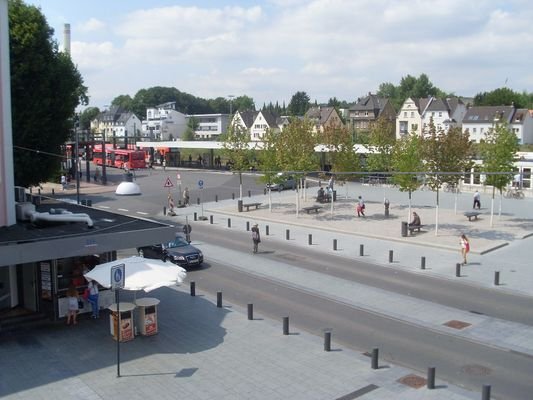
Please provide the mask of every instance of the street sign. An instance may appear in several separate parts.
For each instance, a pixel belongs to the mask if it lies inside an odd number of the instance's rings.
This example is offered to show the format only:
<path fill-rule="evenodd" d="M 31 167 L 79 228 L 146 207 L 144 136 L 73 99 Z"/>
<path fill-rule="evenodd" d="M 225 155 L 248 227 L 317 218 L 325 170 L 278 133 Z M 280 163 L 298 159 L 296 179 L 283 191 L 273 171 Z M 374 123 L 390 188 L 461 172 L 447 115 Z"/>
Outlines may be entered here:
<path fill-rule="evenodd" d="M 199 179 L 198 184 L 199 189 L 203 189 L 204 182 L 202 181 L 204 180 L 200 180 Z"/>
<path fill-rule="evenodd" d="M 117 265 L 112 267 L 111 270 L 111 286 L 113 290 L 123 288 L 125 283 L 125 264 L 119 264 Z"/>
<path fill-rule="evenodd" d="M 167 177 L 166 181 L 164 185 L 165 188 L 169 188 L 174 186 L 170 178 L 171 177 Z"/>

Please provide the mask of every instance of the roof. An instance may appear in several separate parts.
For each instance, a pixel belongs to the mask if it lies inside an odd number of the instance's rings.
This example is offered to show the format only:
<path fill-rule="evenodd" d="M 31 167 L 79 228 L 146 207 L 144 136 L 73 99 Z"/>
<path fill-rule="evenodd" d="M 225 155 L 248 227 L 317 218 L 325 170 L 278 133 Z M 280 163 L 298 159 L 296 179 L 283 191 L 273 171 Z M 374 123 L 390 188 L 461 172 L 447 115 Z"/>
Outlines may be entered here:
<path fill-rule="evenodd" d="M 276 123 L 278 116 L 268 110 L 262 110 L 261 113 L 263 116 L 269 127 L 273 127 L 277 126 L 277 123 Z"/>
<path fill-rule="evenodd" d="M 474 123 L 494 123 L 495 117 L 499 120 L 510 122 L 515 110 L 513 106 L 478 106 L 476 107 L 472 107 L 468 109 L 463 119 L 463 124 Z"/>
<path fill-rule="evenodd" d="M 251 110 L 247 110 L 243 111 L 237 111 L 237 112 L 240 116 L 242 121 L 246 128 L 250 128 L 252 125 L 259 112 Z"/>
<path fill-rule="evenodd" d="M 323 107 L 319 106 L 317 107 L 312 107 L 306 112 L 305 117 L 309 119 L 314 120 L 319 124 L 323 123 L 327 121 L 334 110 L 335 110 L 334 107 Z"/>
<path fill-rule="evenodd" d="M 379 115 L 379 114 L 384 108 L 389 101 L 389 99 L 387 98 L 380 97 L 374 94 L 370 94 L 363 98 L 358 100 L 358 102 L 348 109 L 351 111 L 374 111 L 375 115 Z"/>

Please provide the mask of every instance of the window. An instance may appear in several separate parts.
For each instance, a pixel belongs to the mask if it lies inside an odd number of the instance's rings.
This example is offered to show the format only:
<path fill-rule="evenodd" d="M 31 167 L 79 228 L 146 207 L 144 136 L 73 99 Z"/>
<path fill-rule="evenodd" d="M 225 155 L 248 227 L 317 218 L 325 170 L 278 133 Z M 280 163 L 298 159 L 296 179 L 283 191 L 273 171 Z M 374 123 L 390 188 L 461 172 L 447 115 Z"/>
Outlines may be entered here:
<path fill-rule="evenodd" d="M 439 115 L 437 116 L 442 117 L 442 112 L 439 112 Z"/>
<path fill-rule="evenodd" d="M 368 111 L 365 111 L 365 114 L 363 115 L 368 116 Z"/>
<path fill-rule="evenodd" d="M 414 112 L 411 112 L 411 118 L 414 118 Z"/>
<path fill-rule="evenodd" d="M 404 112 L 404 117 L 407 118 L 407 112 Z"/>
<path fill-rule="evenodd" d="M 472 130 L 473 133 L 476 133 L 477 132 L 477 128 L 474 127 Z"/>

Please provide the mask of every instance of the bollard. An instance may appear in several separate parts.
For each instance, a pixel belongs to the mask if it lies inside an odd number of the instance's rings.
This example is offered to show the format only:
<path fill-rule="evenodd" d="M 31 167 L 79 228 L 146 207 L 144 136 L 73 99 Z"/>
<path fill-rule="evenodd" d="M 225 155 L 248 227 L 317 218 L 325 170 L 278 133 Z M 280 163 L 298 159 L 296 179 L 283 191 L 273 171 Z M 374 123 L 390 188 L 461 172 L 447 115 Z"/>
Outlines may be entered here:
<path fill-rule="evenodd" d="M 217 308 L 222 308 L 222 292 L 218 291 L 220 292 L 217 292 Z"/>
<path fill-rule="evenodd" d="M 378 363 L 379 350 L 378 348 L 374 348 L 373 350 L 372 348 L 371 361 L 371 368 L 374 369 L 374 370 L 379 368 Z"/>
<path fill-rule="evenodd" d="M 499 271 L 495 271 L 494 278 L 494 285 L 497 286 L 500 284 L 500 273 Z"/>
<path fill-rule="evenodd" d="M 253 320 L 253 304 L 249 303 L 247 306 L 248 314 L 248 320 Z"/>
<path fill-rule="evenodd" d="M 430 389 L 435 389 L 435 367 L 429 367 L 427 371 L 427 388 Z"/>
<path fill-rule="evenodd" d="M 336 251 L 337 249 L 337 239 L 333 239 L 333 250 Z"/>
<path fill-rule="evenodd" d="M 312 234 L 308 234 L 308 244 L 311 245 L 312 245 Z"/>
<path fill-rule="evenodd" d="M 201 198 L 197 197 L 197 205 L 200 205 L 200 199 Z"/>
<path fill-rule="evenodd" d="M 227 223 L 228 228 L 231 228 L 231 218 L 228 218 Z"/>
<path fill-rule="evenodd" d="M 290 240 L 290 231 L 288 228 L 286 231 L 286 240 Z"/>
<path fill-rule="evenodd" d="M 38 190 L 38 194 L 41 195 L 41 190 L 40 187 Z"/>
<path fill-rule="evenodd" d="M 213 224 L 213 215 L 210 215 L 210 224 Z"/>
<path fill-rule="evenodd" d="M 248 190 L 248 197 L 251 197 L 251 192 L 252 191 Z"/>
<path fill-rule="evenodd" d="M 461 275 L 461 265 L 462 264 L 458 263 L 456 265 L 456 271 L 455 275 L 456 277 L 460 277 Z"/>
<path fill-rule="evenodd" d="M 393 261 L 393 250 L 389 250 L 389 263 L 392 263 Z"/>
<path fill-rule="evenodd" d="M 246 231 L 249 231 L 250 229 L 250 223 L 248 220 L 246 223 Z"/>
<path fill-rule="evenodd" d="M 29 192 L 31 195 L 32 193 L 32 188 L 30 185 Z"/>
<path fill-rule="evenodd" d="M 197 212 L 194 212 L 194 221 L 197 221 Z"/>
<path fill-rule="evenodd" d="M 266 228 L 266 236 L 270 235 L 269 234 L 269 225 L 266 225 L 265 230 Z"/>
<path fill-rule="evenodd" d="M 164 205 L 163 210 L 163 215 L 167 215 L 166 205 L 165 207 Z"/>
<path fill-rule="evenodd" d="M 55 195 L 55 191 L 53 187 L 52 190 L 52 195 Z"/>
<path fill-rule="evenodd" d="M 364 255 L 364 246 L 365 245 L 361 244 L 360 247 L 359 255 L 362 256 Z"/>
<path fill-rule="evenodd" d="M 215 202 L 218 202 L 218 195 L 215 195 Z"/>
<path fill-rule="evenodd" d="M 328 351 L 327 352 L 331 351 L 331 333 L 330 331 L 326 331 L 324 334 L 324 351 Z"/>
<path fill-rule="evenodd" d="M 264 195 L 266 195 L 267 191 L 266 187 L 265 189 L 264 187 Z"/>
<path fill-rule="evenodd" d="M 195 283 L 196 282 L 192 281 L 190 283 L 190 295 L 194 297 L 195 295 Z"/>
<path fill-rule="evenodd" d="M 235 194 L 233 192 L 232 194 L 232 200 L 236 199 L 235 198 Z"/>
<path fill-rule="evenodd" d="M 426 259 L 423 255 L 421 258 L 421 265 L 420 267 L 423 271 L 426 267 Z"/>
<path fill-rule="evenodd" d="M 289 317 L 283 317 L 283 335 L 289 335 Z"/>
<path fill-rule="evenodd" d="M 482 387 L 482 400 L 490 400 L 491 392 L 491 385 L 487 385 L 485 383 Z"/>

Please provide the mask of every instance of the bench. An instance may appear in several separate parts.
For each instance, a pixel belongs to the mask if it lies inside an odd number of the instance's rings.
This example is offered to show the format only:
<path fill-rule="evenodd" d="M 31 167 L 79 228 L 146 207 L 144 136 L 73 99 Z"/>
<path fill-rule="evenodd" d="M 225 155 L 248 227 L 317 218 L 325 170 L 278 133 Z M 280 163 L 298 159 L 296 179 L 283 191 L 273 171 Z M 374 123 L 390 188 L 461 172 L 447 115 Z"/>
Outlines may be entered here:
<path fill-rule="evenodd" d="M 469 211 L 471 212 L 465 212 L 464 215 L 469 219 L 467 220 L 472 221 L 472 218 L 474 218 L 474 220 L 477 220 L 479 215 L 482 213 L 474 211 Z"/>
<path fill-rule="evenodd" d="M 315 211 L 317 214 L 319 210 L 323 208 L 322 206 L 315 206 L 317 205 L 313 206 L 303 207 L 302 210 L 307 212 L 308 215 L 311 211 Z"/>
<path fill-rule="evenodd" d="M 250 207 L 255 207 L 255 209 L 258 209 L 261 204 L 262 206 L 262 203 L 258 202 L 256 203 L 251 203 L 243 204 L 243 207 L 246 207 L 246 211 L 249 211 Z"/>
<path fill-rule="evenodd" d="M 421 228 L 425 225 L 408 225 L 408 229 L 411 235 L 412 235 L 415 230 L 418 232 L 420 232 Z"/>

